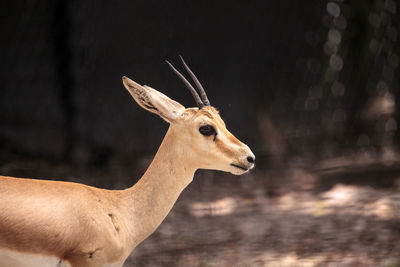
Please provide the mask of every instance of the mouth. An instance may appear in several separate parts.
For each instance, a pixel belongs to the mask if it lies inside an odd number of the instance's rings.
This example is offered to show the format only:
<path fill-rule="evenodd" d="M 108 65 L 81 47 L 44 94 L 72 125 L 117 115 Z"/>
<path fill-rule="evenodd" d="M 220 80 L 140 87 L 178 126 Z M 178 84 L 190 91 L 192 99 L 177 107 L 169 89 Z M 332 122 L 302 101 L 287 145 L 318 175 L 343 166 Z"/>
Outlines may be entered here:
<path fill-rule="evenodd" d="M 242 171 L 247 171 L 250 169 L 245 167 L 232 163 L 230 165 L 239 169 L 244 170 Z"/>

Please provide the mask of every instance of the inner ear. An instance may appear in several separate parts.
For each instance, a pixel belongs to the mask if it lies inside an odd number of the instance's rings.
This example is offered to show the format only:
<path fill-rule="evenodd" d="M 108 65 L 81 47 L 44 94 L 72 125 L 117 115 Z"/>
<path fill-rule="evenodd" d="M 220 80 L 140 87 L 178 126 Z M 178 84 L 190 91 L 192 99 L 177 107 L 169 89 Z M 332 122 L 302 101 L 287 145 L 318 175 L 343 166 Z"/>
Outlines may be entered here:
<path fill-rule="evenodd" d="M 185 110 L 185 107 L 176 101 L 173 100 L 168 97 L 160 92 L 148 86 L 143 86 L 137 83 L 126 77 L 123 77 L 123 83 L 125 87 L 129 92 L 136 102 L 143 108 L 162 117 L 166 121 L 170 123 L 176 120 L 181 113 Z"/>

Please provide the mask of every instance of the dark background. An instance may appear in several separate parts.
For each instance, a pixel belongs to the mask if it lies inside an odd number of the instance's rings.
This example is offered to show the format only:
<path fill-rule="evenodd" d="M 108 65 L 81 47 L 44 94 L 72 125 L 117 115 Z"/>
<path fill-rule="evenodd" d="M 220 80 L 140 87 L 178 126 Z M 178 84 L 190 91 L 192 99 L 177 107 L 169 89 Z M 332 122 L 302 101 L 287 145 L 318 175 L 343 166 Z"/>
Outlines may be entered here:
<path fill-rule="evenodd" d="M 168 127 L 161 120 L 141 110 L 132 100 L 121 84 L 121 76 L 126 75 L 140 83 L 150 85 L 189 107 L 195 105 L 190 94 L 167 67 L 165 58 L 179 66 L 178 55 L 182 54 L 204 84 L 213 105 L 219 108 L 230 130 L 253 148 L 261 164 L 271 162 L 271 157 L 280 161 L 299 156 L 308 160 L 337 156 L 364 149 L 378 158 L 384 148 L 396 149 L 398 77 L 398 21 L 395 1 L 371 0 L 367 1 L 338 1 L 330 3 L 323 1 L 193 1 L 2 1 L 0 8 L 1 19 L 0 68 L 1 77 L 0 94 L 0 147 L 2 152 L 25 157 L 37 157 L 87 166 L 93 164 L 100 166 L 107 164 L 111 158 L 131 158 L 134 162 L 140 155 L 153 155 Z"/>
<path fill-rule="evenodd" d="M 399 100 L 399 6 L 395 0 L 221 1 L 51 1 L 47 0 L 3 1 L 0 6 L 0 175 L 74 181 L 111 189 L 131 187 L 146 170 L 168 127 L 160 118 L 140 108 L 123 87 L 121 78 L 124 74 L 139 83 L 151 86 L 188 107 L 194 106 L 194 101 L 188 91 L 167 66 L 166 59 L 182 70 L 177 55 L 183 55 L 206 89 L 212 105 L 218 108 L 230 131 L 249 146 L 256 155 L 256 169 L 239 177 L 215 171 L 198 171 L 193 182 L 184 191 L 162 225 L 134 251 L 125 266 L 360 266 L 400 266 L 400 172 L 398 123 L 400 118 Z"/>
<path fill-rule="evenodd" d="M 261 111 L 268 112 L 279 95 L 297 91 L 301 76 L 296 67 L 297 58 L 313 51 L 305 41 L 305 33 L 321 28 L 317 11 L 324 5 L 314 6 L 256 2 L 251 3 L 207 2 L 188 3 L 182 2 L 145 1 L 87 2 L 32 2 L 8 3 L 2 7 L 3 38 L 1 47 L 3 80 L 1 104 L 2 143 L 9 148 L 25 154 L 89 161 L 100 151 L 106 157 L 112 154 L 125 153 L 153 153 L 166 128 L 163 123 L 138 109 L 121 86 L 121 75 L 127 75 L 140 83 L 149 84 L 189 107 L 195 104 L 189 94 L 167 67 L 163 60 L 168 59 L 177 63 L 177 54 L 183 54 L 206 87 L 213 104 L 220 109 L 232 130 L 255 146 L 260 138 L 260 134 L 257 130 L 257 114 Z M 275 112 L 283 119 L 293 118 L 293 112 L 289 109 Z M 279 100 L 289 103 L 291 99 Z"/>

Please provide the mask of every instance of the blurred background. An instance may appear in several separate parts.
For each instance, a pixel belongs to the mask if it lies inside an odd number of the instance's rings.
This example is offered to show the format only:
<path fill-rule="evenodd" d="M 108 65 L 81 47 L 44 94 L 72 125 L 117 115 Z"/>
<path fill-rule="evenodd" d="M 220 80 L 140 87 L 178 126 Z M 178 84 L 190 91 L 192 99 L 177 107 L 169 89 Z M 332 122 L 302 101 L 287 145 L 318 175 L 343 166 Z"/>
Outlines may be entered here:
<path fill-rule="evenodd" d="M 135 251 L 125 266 L 400 266 L 400 215 L 399 106 L 399 4 L 394 0 L 263 1 L 74 1 L 31 1 L 0 1 L 0 170 L 2 175 L 75 181 L 96 186 L 118 189 L 133 185 L 146 169 L 169 126 L 160 119 L 139 107 L 122 86 L 121 76 L 126 75 L 139 83 L 153 87 L 188 107 L 195 106 L 190 93 L 165 64 L 166 58 L 182 71 L 177 55 L 182 55 L 205 87 L 212 105 L 218 108 L 229 129 L 252 148 L 257 157 L 257 167 L 252 173 L 238 178 L 220 172 L 198 171 L 194 181 L 185 191 L 162 226 Z"/>

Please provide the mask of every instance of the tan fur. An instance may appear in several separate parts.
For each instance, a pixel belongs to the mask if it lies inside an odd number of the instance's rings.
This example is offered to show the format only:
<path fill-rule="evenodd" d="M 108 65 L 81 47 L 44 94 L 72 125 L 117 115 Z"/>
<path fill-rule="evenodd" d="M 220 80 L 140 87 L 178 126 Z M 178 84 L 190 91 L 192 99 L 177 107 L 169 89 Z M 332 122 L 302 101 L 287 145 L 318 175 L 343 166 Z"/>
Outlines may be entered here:
<path fill-rule="evenodd" d="M 139 182 L 125 190 L 107 190 L 76 183 L 18 178 L 0 176 L 0 253 L 0 267 L 3 259 L 9 261 L 13 258 L 8 255 L 24 255 L 27 259 L 36 258 L 49 264 L 58 258 L 60 264 L 75 266 L 120 266 L 136 246 L 153 232 L 160 224 L 171 209 L 183 189 L 192 181 L 195 171 L 200 168 L 223 170 L 237 174 L 246 172 L 229 165 L 233 163 L 251 167 L 245 160 L 248 155 L 253 155 L 248 147 L 235 138 L 226 128 L 216 109 L 207 106 L 201 110 L 194 108 L 185 109 L 178 103 L 151 88 L 129 83 L 126 77 L 124 83 L 128 90 L 140 89 L 140 98 L 135 91 L 131 92 L 137 102 L 141 101 L 140 105 L 170 122 L 171 125 L 151 164 Z M 214 126 L 218 133 L 217 138 L 203 136 L 198 132 L 199 126 L 207 123 Z M 23 264 L 21 258 L 18 266 L 31 266 L 28 260 Z"/>

